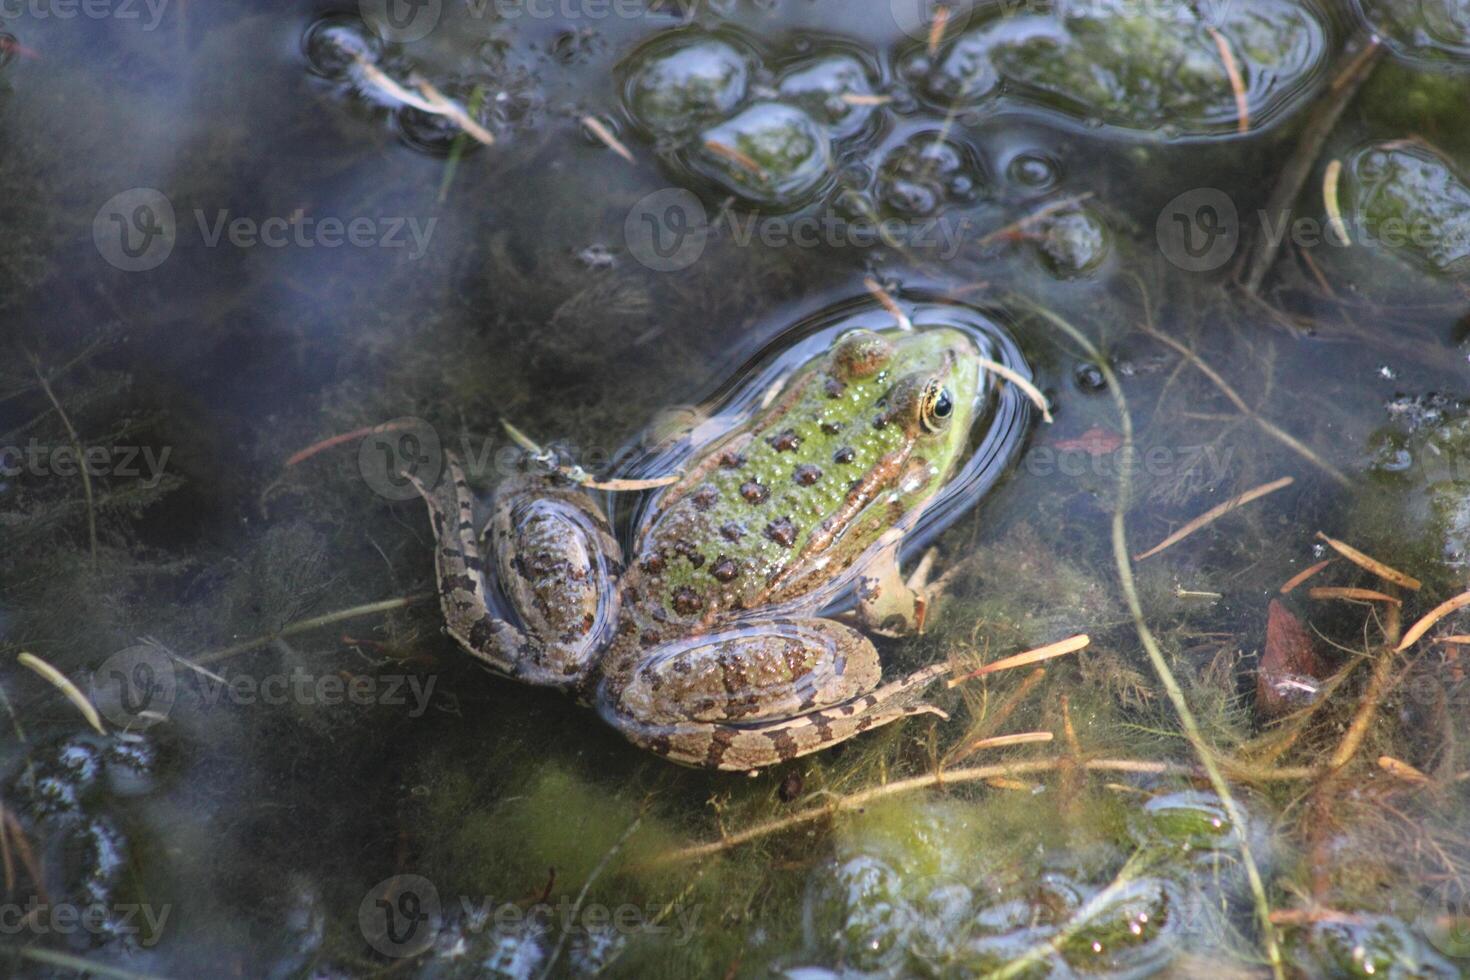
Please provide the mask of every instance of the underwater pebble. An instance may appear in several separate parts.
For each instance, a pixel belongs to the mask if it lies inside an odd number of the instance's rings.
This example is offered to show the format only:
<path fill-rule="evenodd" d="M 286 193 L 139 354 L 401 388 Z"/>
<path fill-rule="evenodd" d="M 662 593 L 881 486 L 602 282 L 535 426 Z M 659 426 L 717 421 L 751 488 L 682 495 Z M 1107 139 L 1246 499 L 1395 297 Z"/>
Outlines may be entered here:
<path fill-rule="evenodd" d="M 653 135 L 679 135 L 735 110 L 745 99 L 754 62 L 753 56 L 726 40 L 694 31 L 664 36 L 634 53 L 624 88 L 624 105 L 632 119 Z"/>
<path fill-rule="evenodd" d="M 791 210 L 803 204 L 829 180 L 831 164 L 830 142 L 823 128 L 802 110 L 778 103 L 764 102 L 753 105 L 727 121 L 704 131 L 696 148 L 690 154 L 691 167 L 749 203 L 778 210 Z"/>

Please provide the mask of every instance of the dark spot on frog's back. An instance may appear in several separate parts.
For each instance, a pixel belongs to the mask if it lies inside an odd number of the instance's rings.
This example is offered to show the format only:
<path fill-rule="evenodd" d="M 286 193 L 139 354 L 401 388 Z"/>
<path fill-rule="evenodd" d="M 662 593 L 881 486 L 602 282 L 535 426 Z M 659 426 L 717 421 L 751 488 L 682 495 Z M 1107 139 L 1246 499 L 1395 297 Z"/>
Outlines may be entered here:
<path fill-rule="evenodd" d="M 720 582 L 727 583 L 735 579 L 739 573 L 739 566 L 734 560 L 723 554 L 718 556 L 711 568 L 711 574 Z"/>
<path fill-rule="evenodd" d="M 733 542 L 738 542 L 745 535 L 746 531 L 743 525 L 732 521 L 721 526 L 720 531 L 721 536 L 727 540 Z"/>
<path fill-rule="evenodd" d="M 855 457 L 855 450 L 849 446 L 842 446 L 833 453 L 833 462 L 840 464 L 847 464 L 852 462 Z"/>
<path fill-rule="evenodd" d="M 811 486 L 817 483 L 822 477 L 822 469 L 812 464 L 802 464 L 795 468 L 792 475 L 795 482 L 802 486 Z"/>
<path fill-rule="evenodd" d="M 765 529 L 766 536 L 782 546 L 789 548 L 794 544 L 797 534 L 796 528 L 789 517 L 783 517 L 768 524 Z"/>
<path fill-rule="evenodd" d="M 688 560 L 692 567 L 699 568 L 703 566 L 706 560 L 706 556 L 699 552 L 695 545 L 686 539 L 678 539 L 674 545 L 675 551 Z"/>
<path fill-rule="evenodd" d="M 646 574 L 653 576 L 661 575 L 665 568 L 665 560 L 661 554 L 655 553 L 642 561 L 639 567 Z"/>
<path fill-rule="evenodd" d="M 743 466 L 746 461 L 744 456 L 738 453 L 727 450 L 720 455 L 719 464 L 722 468 L 737 469 Z"/>
<path fill-rule="evenodd" d="M 778 434 L 770 437 L 766 440 L 776 452 L 789 451 L 795 451 L 800 445 L 801 439 L 793 429 L 787 429 Z"/>
<path fill-rule="evenodd" d="M 844 393 L 846 389 L 846 384 L 838 378 L 828 375 L 824 381 L 824 390 L 827 396 L 833 399 L 840 398 Z"/>
<path fill-rule="evenodd" d="M 692 502 L 699 511 L 706 511 L 718 501 L 718 490 L 713 485 L 705 484 L 698 488 L 691 497 Z"/>
<path fill-rule="evenodd" d="M 756 481 L 747 481 L 741 485 L 740 492 L 743 498 L 750 503 L 757 504 L 764 502 L 769 495 L 769 489 L 765 486 Z"/>
<path fill-rule="evenodd" d="M 830 421 L 821 421 L 820 426 L 822 432 L 828 435 L 836 435 L 841 432 L 843 427 L 841 423 Z"/>
<path fill-rule="evenodd" d="M 703 601 L 699 594 L 692 588 L 688 586 L 682 586 L 675 590 L 671 598 L 674 611 L 683 616 L 690 616 L 699 612 L 703 607 Z"/>

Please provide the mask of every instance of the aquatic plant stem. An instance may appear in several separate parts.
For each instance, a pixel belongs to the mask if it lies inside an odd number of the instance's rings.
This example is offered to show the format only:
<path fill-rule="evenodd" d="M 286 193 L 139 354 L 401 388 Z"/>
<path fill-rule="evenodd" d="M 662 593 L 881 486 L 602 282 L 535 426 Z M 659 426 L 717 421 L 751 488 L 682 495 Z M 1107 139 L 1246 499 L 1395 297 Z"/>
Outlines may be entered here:
<path fill-rule="evenodd" d="M 619 838 L 602 857 L 584 882 L 576 898 L 567 921 L 575 922 L 588 892 L 590 888 L 614 857 L 623 847 L 641 825 L 642 814 L 634 818 Z M 567 940 L 568 930 L 563 929 L 540 975 L 541 980 L 548 980 L 552 973 Z"/>
<path fill-rule="evenodd" d="M 1036 303 L 1022 299 L 1025 303 L 1081 346 L 1102 374 L 1117 409 L 1122 437 L 1117 498 L 1112 519 L 1112 544 L 1120 583 L 1138 635 L 1153 668 L 1208 779 L 1234 826 L 1245 828 L 1246 822 L 1212 750 L 1206 742 L 1186 698 L 1146 620 L 1135 582 L 1127 540 L 1126 511 L 1132 492 L 1132 470 L 1135 452 L 1131 415 L 1120 383 L 1106 359 L 1088 337 L 1066 320 Z M 1248 839 L 1243 834 L 1240 845 L 1242 862 L 1245 868 L 1273 975 L 1279 980 L 1285 980 L 1284 963 L 1271 918 L 1270 902 Z"/>
<path fill-rule="evenodd" d="M 837 798 L 829 805 L 810 808 L 747 828 L 719 839 L 663 853 L 650 863 L 661 865 L 708 857 L 772 834 L 848 811 L 858 810 L 878 800 L 920 790 L 985 781 L 993 778 L 1032 774 L 1073 768 L 1152 775 L 1199 776 L 1200 768 L 1183 764 L 1146 760 L 1103 758 L 1078 761 L 1067 755 L 932 772 L 883 784 Z M 1283 768 L 1255 773 L 1259 779 L 1298 780 L 1309 777 L 1315 770 Z"/>
<path fill-rule="evenodd" d="M 83 487 L 86 504 L 91 565 L 96 570 L 98 544 L 96 524 L 96 515 L 94 495 L 89 470 L 78 433 L 42 371 L 39 362 L 33 358 L 32 365 L 40 386 L 51 403 L 67 432 L 77 459 L 77 464 Z"/>
<path fill-rule="evenodd" d="M 202 666 L 217 662 L 277 640 L 330 624 L 361 616 L 403 608 L 416 602 L 431 598 L 432 594 L 424 593 L 356 606 L 289 624 L 278 631 L 260 635 L 222 649 L 207 653 L 188 662 L 194 666 Z"/>

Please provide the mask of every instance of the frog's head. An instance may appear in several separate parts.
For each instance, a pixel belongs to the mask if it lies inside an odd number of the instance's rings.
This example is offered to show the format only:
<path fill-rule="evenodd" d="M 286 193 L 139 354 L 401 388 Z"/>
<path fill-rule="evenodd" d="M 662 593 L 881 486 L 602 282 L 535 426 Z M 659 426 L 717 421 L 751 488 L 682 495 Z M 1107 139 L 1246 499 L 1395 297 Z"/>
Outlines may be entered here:
<path fill-rule="evenodd" d="M 892 430 L 889 438 L 911 442 L 915 456 L 925 459 L 941 480 L 949 474 L 966 448 L 971 426 L 977 414 L 983 374 L 978 348 L 967 334 L 952 328 L 933 327 L 912 331 L 886 331 L 854 330 L 842 336 L 832 350 L 832 374 L 845 382 L 880 382 L 872 387 L 876 396 L 873 407 L 875 423 Z"/>

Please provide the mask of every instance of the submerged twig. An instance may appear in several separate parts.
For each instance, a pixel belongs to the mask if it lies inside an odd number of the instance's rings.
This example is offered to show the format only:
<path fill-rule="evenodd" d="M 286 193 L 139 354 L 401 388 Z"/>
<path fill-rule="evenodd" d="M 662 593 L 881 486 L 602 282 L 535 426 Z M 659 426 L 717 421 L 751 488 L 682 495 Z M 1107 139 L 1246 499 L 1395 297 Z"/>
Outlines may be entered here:
<path fill-rule="evenodd" d="M 1133 555 L 1134 560 L 1143 560 L 1160 552 L 1189 536 L 1228 513 L 1246 504 L 1292 484 L 1295 478 L 1287 476 L 1256 487 L 1230 498 L 1185 524 L 1154 547 L 1142 553 Z"/>
<path fill-rule="evenodd" d="M 1325 96 L 1297 139 L 1295 150 L 1283 168 L 1264 212 L 1285 223 L 1328 137 L 1383 48 L 1378 38 L 1359 35 L 1359 42 L 1362 46 L 1346 59 L 1346 65 L 1337 73 Z M 1279 251 L 1284 235 L 1262 234 L 1256 242 L 1243 283 L 1245 291 L 1251 295 L 1257 294 Z"/>

